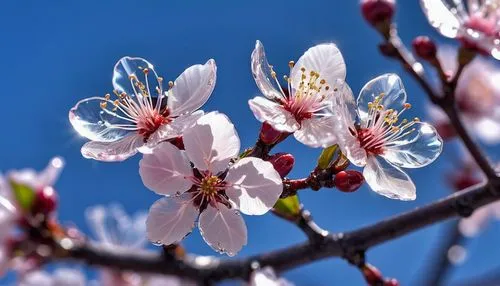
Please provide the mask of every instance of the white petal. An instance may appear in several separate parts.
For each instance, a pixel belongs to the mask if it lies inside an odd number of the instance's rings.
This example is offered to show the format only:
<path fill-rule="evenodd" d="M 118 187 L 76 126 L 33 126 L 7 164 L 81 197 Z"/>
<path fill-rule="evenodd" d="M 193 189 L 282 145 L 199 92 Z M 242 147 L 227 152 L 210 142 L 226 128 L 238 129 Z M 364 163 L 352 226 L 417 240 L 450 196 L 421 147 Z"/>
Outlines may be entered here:
<path fill-rule="evenodd" d="M 292 88 L 297 89 L 301 81 L 308 82 L 309 74 L 312 71 L 319 73 L 319 78 L 326 80 L 326 84 L 333 85 L 336 81 L 338 79 L 344 80 L 346 76 L 346 68 L 344 60 L 340 51 L 334 43 L 327 43 L 326 44 L 322 44 L 309 48 L 299 59 L 292 70 L 290 75 Z M 306 79 L 302 80 L 302 73 L 301 68 L 305 68 Z"/>
<path fill-rule="evenodd" d="M 257 120 L 261 122 L 266 122 L 270 124 L 273 128 L 279 131 L 286 132 L 293 132 L 297 130 L 300 126 L 291 113 L 287 111 L 279 104 L 263 97 L 257 97 L 249 100 L 249 106 Z"/>
<path fill-rule="evenodd" d="M 256 82 L 256 83 L 263 95 L 270 99 L 279 98 L 283 98 L 283 94 L 281 93 L 280 88 L 278 84 L 271 74 L 272 72 L 272 67 L 268 62 L 265 53 L 264 47 L 261 42 L 257 40 L 256 44 L 251 56 L 251 63 L 252 73 Z"/>
<path fill-rule="evenodd" d="M 457 34 L 463 20 L 464 15 L 463 0 L 454 0 L 450 1 L 444 0 L 420 0 L 421 5 L 424 12 L 430 24 L 440 32 L 443 36 L 451 38 L 455 38 Z"/>
<path fill-rule="evenodd" d="M 389 163 L 382 159 L 380 159 L 376 156 L 369 156 L 368 159 L 367 165 L 364 169 L 363 174 L 371 189 L 379 194 L 392 199 L 404 200 L 404 201 L 416 199 L 416 187 L 409 176 L 399 168 Z"/>
<path fill-rule="evenodd" d="M 198 209 L 191 203 L 192 196 L 188 194 L 185 194 L 177 197 L 163 198 L 158 200 L 151 206 L 146 224 L 147 226 L 148 238 L 154 243 L 160 243 L 167 245 L 179 242 L 192 231 L 196 219 L 199 213 Z"/>
<path fill-rule="evenodd" d="M 398 112 L 402 109 L 407 97 L 403 84 L 398 75 L 394 74 L 384 74 L 369 81 L 362 89 L 358 97 L 357 101 L 359 114 L 362 125 L 366 120 L 368 113 L 368 105 L 370 102 L 374 102 L 375 98 L 383 94 L 383 98 L 380 100 L 380 104 L 386 109 L 393 109 Z"/>
<path fill-rule="evenodd" d="M 152 154 L 144 154 L 139 164 L 139 172 L 144 185 L 156 193 L 164 195 L 170 195 L 181 194 L 188 190 L 193 184 L 188 178 L 193 176 L 190 163 L 183 152 L 168 142 L 164 142 L 154 148 Z"/>
<path fill-rule="evenodd" d="M 194 124 L 204 113 L 201 109 L 193 113 L 182 115 L 174 119 L 171 123 L 162 125 L 157 131 L 152 134 L 147 143 L 148 148 L 153 148 L 159 143 L 166 140 L 181 136 L 184 130 L 193 126 Z M 144 153 L 151 153 L 149 152 L 143 152 L 143 150 L 139 150 Z"/>
<path fill-rule="evenodd" d="M 53 278 L 53 282 L 52 286 L 85 286 L 86 284 L 86 279 L 84 275 L 81 271 L 75 269 L 65 268 L 59 268 L 54 271 Z"/>
<path fill-rule="evenodd" d="M 39 187 L 49 186 L 53 186 L 61 173 L 65 163 L 64 164 L 64 159 L 60 157 L 55 157 L 50 160 L 50 161 L 46 168 L 38 174 L 37 179 L 37 183 Z"/>
<path fill-rule="evenodd" d="M 315 148 L 321 147 L 325 148 L 332 145 L 338 143 L 337 137 L 335 133 L 336 130 L 335 125 L 339 124 L 339 120 L 334 116 L 330 116 L 326 117 L 306 119 L 301 122 L 301 128 L 294 133 L 295 138 L 300 142 L 310 147 Z"/>
<path fill-rule="evenodd" d="M 153 88 L 158 85 L 158 77 L 154 68 L 153 65 L 143 58 L 131 57 L 126 56 L 120 59 L 116 64 L 114 68 L 112 81 L 114 89 L 120 93 L 126 92 L 125 93 L 132 97 L 137 96 L 141 97 L 141 101 L 143 96 L 140 92 L 140 89 L 135 87 L 130 77 L 134 76 L 145 85 L 147 80 L 149 82 L 149 86 Z M 146 67 L 149 71 L 146 75 L 143 71 Z M 155 93 L 150 91 L 147 92 L 151 95 Z"/>
<path fill-rule="evenodd" d="M 211 112 L 201 117 L 191 128 L 184 132 L 183 139 L 187 155 L 196 168 L 203 170 L 209 170 L 216 174 L 227 169 L 227 166 L 230 160 L 238 155 L 240 148 L 240 140 L 233 125 L 226 115 L 216 112 Z"/>
<path fill-rule="evenodd" d="M 210 59 L 203 65 L 200 64 L 191 66 L 187 69 L 175 80 L 174 85 L 168 92 L 168 101 L 167 105 L 171 112 L 172 116 L 178 116 L 186 113 L 190 113 L 201 107 L 209 98 L 215 86 L 216 78 L 216 70 L 217 68 L 214 60 Z"/>
<path fill-rule="evenodd" d="M 118 140 L 130 133 L 132 131 L 122 129 L 115 127 L 118 125 L 131 125 L 136 124 L 123 118 L 131 119 L 118 109 L 115 111 L 110 110 L 113 106 L 113 102 L 101 97 L 91 97 L 80 101 L 69 111 L 69 120 L 75 130 L 82 136 L 94 141 L 111 142 Z M 102 108 L 100 104 L 106 102 L 106 108 Z"/>
<path fill-rule="evenodd" d="M 393 141 L 386 146 L 382 157 L 383 157 L 394 165 L 406 168 L 418 168 L 423 167 L 433 162 L 441 153 L 443 146 L 443 141 L 434 127 L 429 124 L 421 122 L 416 122 L 410 127 L 413 131 L 397 141 Z"/>
<path fill-rule="evenodd" d="M 474 131 L 478 136 L 481 139 L 488 144 L 496 144 L 500 142 L 500 118 L 492 118 L 486 117 L 476 121 L 472 121 L 473 129 L 470 131 Z"/>
<path fill-rule="evenodd" d="M 202 212 L 199 218 L 199 228 L 202 236 L 207 244 L 219 253 L 225 253 L 230 256 L 236 255 L 247 242 L 247 229 L 244 221 L 238 211 L 233 209 L 229 209 L 225 206 L 221 204 L 217 204 L 218 210 L 209 205 L 206 210 Z"/>
<path fill-rule="evenodd" d="M 285 279 L 281 278 L 280 278 L 276 275 L 274 271 L 271 267 L 268 266 L 261 269 L 256 270 L 251 274 L 249 286 L 292 286 L 294 285 Z"/>
<path fill-rule="evenodd" d="M 83 157 L 100 161 L 111 162 L 122 161 L 136 154 L 138 148 L 144 145 L 143 138 L 141 135 L 131 134 L 117 141 L 113 142 L 103 142 L 91 141 L 85 144 L 84 145 L 81 150 Z"/>
<path fill-rule="evenodd" d="M 341 150 L 347 157 L 351 163 L 359 167 L 365 167 L 367 160 L 367 154 L 365 149 L 360 147 L 360 144 L 358 139 L 350 134 L 345 134 L 345 137 L 340 138 L 339 142 L 339 146 Z"/>
<path fill-rule="evenodd" d="M 283 191 L 282 180 L 280 176 L 270 163 L 257 158 L 243 158 L 230 167 L 225 180 L 230 186 L 226 189 L 226 193 L 229 198 L 239 210 L 245 214 L 252 215 L 262 215 L 271 209 L 274 205 Z"/>
<path fill-rule="evenodd" d="M 53 280 L 51 276 L 47 272 L 43 271 L 32 271 L 34 272 L 27 273 L 19 282 L 19 286 L 53 286 Z"/>

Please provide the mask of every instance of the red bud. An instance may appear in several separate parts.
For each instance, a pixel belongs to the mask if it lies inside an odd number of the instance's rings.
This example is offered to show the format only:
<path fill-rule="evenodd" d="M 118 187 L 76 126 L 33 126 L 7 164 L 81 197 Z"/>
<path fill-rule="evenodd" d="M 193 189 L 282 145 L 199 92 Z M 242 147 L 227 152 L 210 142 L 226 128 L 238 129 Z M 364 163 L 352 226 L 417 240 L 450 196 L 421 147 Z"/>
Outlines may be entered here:
<path fill-rule="evenodd" d="M 34 205 L 33 210 L 34 213 L 38 213 L 49 214 L 53 212 L 57 207 L 58 199 L 56 191 L 52 188 L 52 187 L 48 186 L 42 189 L 37 191 Z"/>
<path fill-rule="evenodd" d="M 380 271 L 374 266 L 370 264 L 365 264 L 361 270 L 367 283 L 370 285 L 379 285 L 381 281 L 382 283 L 383 281 L 383 277 Z"/>
<path fill-rule="evenodd" d="M 413 40 L 412 45 L 415 52 L 419 57 L 425 60 L 432 60 L 436 59 L 437 51 L 436 45 L 435 44 L 429 37 L 425 36 L 419 36 Z"/>
<path fill-rule="evenodd" d="M 343 192 L 353 192 L 357 190 L 364 182 L 364 178 L 362 174 L 362 173 L 359 172 L 354 170 L 348 170 L 346 171 L 342 171 L 338 173 L 335 175 L 334 184 L 337 189 Z"/>
<path fill-rule="evenodd" d="M 278 153 L 269 157 L 267 161 L 269 161 L 273 166 L 275 170 L 279 173 L 281 177 L 284 177 L 289 174 L 289 173 L 292 169 L 295 161 L 293 155 L 292 155 L 288 153 Z"/>
<path fill-rule="evenodd" d="M 273 144 L 277 142 L 280 138 L 282 134 L 281 132 L 276 130 L 270 125 L 266 122 L 265 121 L 262 125 L 259 136 L 261 141 L 266 144 Z"/>
<path fill-rule="evenodd" d="M 450 121 L 443 121 L 439 122 L 433 123 L 438 133 L 442 138 L 444 140 L 448 140 L 453 139 L 456 135 L 456 133 L 453 127 L 449 122 Z"/>
<path fill-rule="evenodd" d="M 390 22 L 394 14 L 395 8 L 395 0 L 361 0 L 361 8 L 362 14 L 366 21 L 370 23 L 371 25 L 375 26 L 380 23 L 385 22 Z"/>

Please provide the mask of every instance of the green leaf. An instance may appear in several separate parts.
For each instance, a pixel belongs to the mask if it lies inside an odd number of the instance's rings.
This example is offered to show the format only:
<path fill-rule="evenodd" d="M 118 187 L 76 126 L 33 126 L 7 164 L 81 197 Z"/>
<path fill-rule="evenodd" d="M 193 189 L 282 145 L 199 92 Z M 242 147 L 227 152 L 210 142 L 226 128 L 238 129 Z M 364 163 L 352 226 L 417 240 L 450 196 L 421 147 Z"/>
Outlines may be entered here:
<path fill-rule="evenodd" d="M 330 165 L 331 161 L 332 161 L 336 151 L 337 151 L 338 147 L 338 145 L 333 145 L 324 149 L 323 150 L 318 159 L 318 165 L 317 163 L 318 168 L 323 169 L 327 169 Z"/>
<path fill-rule="evenodd" d="M 297 195 L 293 195 L 283 199 L 279 199 L 274 206 L 273 211 L 279 215 L 292 220 L 298 217 L 300 213 L 300 204 L 299 199 Z"/>
<path fill-rule="evenodd" d="M 30 211 L 34 203 L 35 199 L 35 191 L 30 187 L 26 185 L 17 183 L 13 181 L 10 181 L 11 186 L 17 203 L 20 208 L 25 211 Z"/>

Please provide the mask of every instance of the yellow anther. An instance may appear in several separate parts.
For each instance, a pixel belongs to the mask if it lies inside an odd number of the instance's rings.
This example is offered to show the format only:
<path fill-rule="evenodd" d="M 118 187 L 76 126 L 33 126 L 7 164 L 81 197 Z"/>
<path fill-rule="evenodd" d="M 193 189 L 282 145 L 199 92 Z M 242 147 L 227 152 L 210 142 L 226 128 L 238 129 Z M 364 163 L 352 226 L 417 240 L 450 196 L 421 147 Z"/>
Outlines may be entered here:
<path fill-rule="evenodd" d="M 104 102 L 104 101 L 100 103 L 100 107 L 103 109 L 105 109 L 107 106 L 107 102 Z"/>
<path fill-rule="evenodd" d="M 169 88 L 172 88 L 174 86 L 174 82 L 173 81 L 169 81 L 168 84 Z"/>
<path fill-rule="evenodd" d="M 130 76 L 129 74 L 129 79 L 133 80 L 137 80 L 137 76 L 136 78 L 135 74 L 131 74 Z"/>
<path fill-rule="evenodd" d="M 271 71 L 271 76 L 274 78 L 276 78 L 276 72 L 275 71 Z"/>
<path fill-rule="evenodd" d="M 320 80 L 320 84 L 325 84 L 326 82 L 326 80 L 322 79 Z"/>
<path fill-rule="evenodd" d="M 310 75 L 312 77 L 316 75 L 316 72 L 312 71 L 311 70 Z"/>
<path fill-rule="evenodd" d="M 301 71 L 304 72 L 305 72 L 306 68 L 305 70 L 305 67 L 301 67 Z"/>
<path fill-rule="evenodd" d="M 148 74 L 149 73 L 149 69 L 148 68 L 144 68 L 143 71 L 144 74 Z"/>
<path fill-rule="evenodd" d="M 410 109 L 411 108 L 411 104 L 410 103 L 406 103 L 402 106 L 406 109 Z"/>
<path fill-rule="evenodd" d="M 107 100 L 111 99 L 110 98 L 110 94 L 107 94 L 103 97 Z"/>
<path fill-rule="evenodd" d="M 329 86 L 325 86 L 325 90 L 329 90 L 331 88 Z"/>
<path fill-rule="evenodd" d="M 159 82 L 162 82 L 163 81 L 163 77 L 159 77 L 157 78 Z"/>
<path fill-rule="evenodd" d="M 113 103 L 115 106 L 118 106 L 120 103 L 118 99 L 116 100 L 114 100 Z"/>
<path fill-rule="evenodd" d="M 416 122 L 420 122 L 420 118 L 416 117 L 415 117 L 413 121 Z"/>
<path fill-rule="evenodd" d="M 290 68 L 293 68 L 295 64 L 295 62 L 293 61 L 289 61 L 288 65 L 289 65 Z"/>

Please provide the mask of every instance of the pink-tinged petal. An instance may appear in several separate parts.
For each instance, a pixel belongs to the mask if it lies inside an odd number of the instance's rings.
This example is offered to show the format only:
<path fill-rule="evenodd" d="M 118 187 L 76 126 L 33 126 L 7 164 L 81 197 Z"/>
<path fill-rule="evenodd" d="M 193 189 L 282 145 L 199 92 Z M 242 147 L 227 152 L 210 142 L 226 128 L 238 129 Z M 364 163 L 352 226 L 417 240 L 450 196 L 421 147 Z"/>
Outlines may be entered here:
<path fill-rule="evenodd" d="M 271 209 L 274 205 L 283 191 L 282 180 L 280 176 L 271 163 L 258 158 L 250 158 L 241 159 L 229 168 L 225 181 L 229 184 L 226 190 L 226 194 L 235 206 L 243 213 L 249 215 L 262 215 Z"/>
<path fill-rule="evenodd" d="M 147 145 L 148 148 L 153 148 L 159 143 L 166 140 L 181 136 L 184 130 L 189 128 L 193 126 L 196 121 L 204 115 L 204 113 L 201 109 L 193 113 L 182 115 L 174 119 L 171 123 L 161 126 L 156 132 L 152 134 L 148 140 Z M 143 150 L 139 150 L 142 152 L 145 153 L 149 153 L 151 152 L 143 152 Z"/>
<path fill-rule="evenodd" d="M 134 99 L 138 101 L 142 101 L 144 97 L 141 90 L 135 86 L 135 81 L 130 78 L 134 77 L 145 85 L 151 87 L 148 91 L 148 95 L 153 95 L 157 92 L 153 89 L 159 85 L 158 77 L 153 65 L 143 58 L 126 56 L 120 59 L 116 64 L 114 68 L 112 81 L 114 89 L 119 93 L 123 93 L 123 92 L 132 97 L 140 97 Z M 147 74 L 143 71 L 147 69 Z"/>
<path fill-rule="evenodd" d="M 392 199 L 396 199 L 406 201 L 416 199 L 416 188 L 410 177 L 398 167 L 390 164 L 383 159 L 376 156 L 368 156 L 367 166 L 363 169 L 363 175 L 372 190 L 381 195 Z"/>
<path fill-rule="evenodd" d="M 122 161 L 136 154 L 138 148 L 144 145 L 143 137 L 138 135 L 133 134 L 126 137 L 115 142 L 103 142 L 91 141 L 85 144 L 84 145 L 81 150 L 83 157 L 90 159 L 94 159 L 99 161 L 112 162 Z"/>
<path fill-rule="evenodd" d="M 199 218 L 199 228 L 202 236 L 206 243 L 216 251 L 220 253 L 225 253 L 229 256 L 234 256 L 240 251 L 243 246 L 247 244 L 247 229 L 244 221 L 238 211 L 234 209 L 229 209 L 225 206 L 221 204 L 217 204 L 217 209 L 209 205 L 206 210 L 202 212 Z"/>
<path fill-rule="evenodd" d="M 53 280 L 49 273 L 48 273 L 44 271 L 34 271 L 28 273 L 23 276 L 19 282 L 18 286 L 53 286 Z"/>
<path fill-rule="evenodd" d="M 264 96 L 265 96 L 269 99 L 285 98 L 281 92 L 275 77 L 272 76 L 272 66 L 268 63 L 265 52 L 263 44 L 257 40 L 256 44 L 251 56 L 251 63 L 252 73 L 257 85 Z"/>
<path fill-rule="evenodd" d="M 490 118 L 486 117 L 475 121 L 472 121 L 470 125 L 472 127 L 471 131 L 475 132 L 479 138 L 488 144 L 496 144 L 500 142 L 500 118 Z"/>
<path fill-rule="evenodd" d="M 327 85 L 332 86 L 336 81 L 338 79 L 344 80 L 346 76 L 346 66 L 342 54 L 335 44 L 331 43 L 325 43 L 327 44 L 322 44 L 309 48 L 299 59 L 292 70 L 290 76 L 292 89 L 298 89 L 301 81 L 308 82 L 309 80 L 311 70 L 312 71 L 319 73 L 319 78 L 325 80 Z M 306 79 L 302 79 L 302 68 L 305 68 L 305 73 Z"/>
<path fill-rule="evenodd" d="M 409 128 L 413 131 L 408 130 L 407 135 L 400 138 L 387 144 L 382 155 L 384 158 L 394 165 L 405 168 L 418 168 L 423 167 L 433 162 L 441 153 L 443 146 L 443 141 L 434 127 L 429 124 L 422 122 L 416 122 Z"/>
<path fill-rule="evenodd" d="M 80 270 L 68 268 L 59 268 L 54 271 L 53 276 L 53 286 L 85 286 L 87 281 L 85 275 Z"/>
<path fill-rule="evenodd" d="M 285 279 L 281 278 L 279 278 L 271 267 L 268 266 L 261 269 L 256 270 L 251 274 L 249 286 L 292 286 L 295 285 L 291 283 Z"/>
<path fill-rule="evenodd" d="M 370 102 L 374 102 L 376 97 L 382 96 L 379 103 L 386 109 L 392 109 L 398 112 L 402 110 L 403 106 L 406 102 L 407 96 L 402 82 L 398 75 L 394 74 L 384 74 L 369 81 L 362 89 L 357 99 L 358 111 L 362 126 L 366 125 L 367 118 L 369 109 L 368 106 Z"/>
<path fill-rule="evenodd" d="M 38 187 L 51 186 L 53 186 L 59 177 L 59 176 L 63 169 L 65 163 L 63 158 L 61 157 L 56 157 L 52 158 L 47 166 L 43 171 L 38 174 L 37 179 L 37 183 Z"/>
<path fill-rule="evenodd" d="M 249 106 L 257 120 L 261 122 L 266 122 L 270 125 L 275 129 L 279 131 L 286 132 L 293 132 L 297 130 L 300 126 L 291 113 L 287 111 L 279 104 L 263 97 L 257 97 L 249 100 Z"/>
<path fill-rule="evenodd" d="M 463 0 L 454 0 L 450 1 L 446 0 L 420 0 L 421 6 L 430 24 L 440 32 L 443 36 L 451 38 L 455 38 L 457 35 L 461 25 L 464 20 L 466 16 L 464 10 L 463 4 Z"/>
<path fill-rule="evenodd" d="M 146 222 L 147 228 L 148 238 L 154 243 L 167 245 L 179 242 L 192 231 L 196 219 L 199 214 L 199 210 L 192 204 L 192 195 L 185 194 L 177 197 L 163 198 L 158 200 L 150 207 L 148 218 Z"/>
<path fill-rule="evenodd" d="M 115 111 L 112 110 L 114 106 L 112 101 L 101 97 L 91 97 L 80 101 L 69 111 L 69 120 L 75 130 L 81 135 L 93 141 L 108 142 L 116 141 L 124 137 L 134 129 L 135 123 L 130 121 L 130 118 L 119 109 Z M 105 109 L 101 104 L 106 104 Z M 127 128 L 118 128 L 122 126 Z"/>
<path fill-rule="evenodd" d="M 360 147 L 359 140 L 355 137 L 350 134 L 347 134 L 342 137 L 339 136 L 339 146 L 342 152 L 344 153 L 351 163 L 359 167 L 364 167 L 367 162 L 367 154 L 365 149 Z"/>
<path fill-rule="evenodd" d="M 469 237 L 474 237 L 478 235 L 486 226 L 489 221 L 490 216 L 490 212 L 489 205 L 476 209 L 473 214 L 469 217 L 461 219 L 458 226 L 460 231 L 464 236 Z"/>
<path fill-rule="evenodd" d="M 226 115 L 216 112 L 211 112 L 201 117 L 191 128 L 184 131 L 183 140 L 186 153 L 192 163 L 200 170 L 206 170 L 211 171 L 214 175 L 227 169 L 228 164 L 231 159 L 237 157 L 240 149 L 240 140 L 233 125 Z"/>
<path fill-rule="evenodd" d="M 338 141 L 335 130 L 338 123 L 339 125 L 339 120 L 333 116 L 324 117 L 307 119 L 302 121 L 300 129 L 294 132 L 295 138 L 300 142 L 310 147 L 315 148 L 321 147 L 325 148 L 332 145 L 338 143 Z"/>
<path fill-rule="evenodd" d="M 172 116 L 178 116 L 183 114 L 190 113 L 200 108 L 209 98 L 215 86 L 216 78 L 216 64 L 214 60 L 210 59 L 203 65 L 194 65 L 185 70 L 175 81 L 173 87 L 168 92 L 168 101 L 167 105 L 170 111 Z"/>
<path fill-rule="evenodd" d="M 175 195 L 181 194 L 188 190 L 193 184 L 189 178 L 193 176 L 191 166 L 183 151 L 179 150 L 173 145 L 165 141 L 154 148 L 152 154 L 144 154 L 139 164 L 139 172 L 144 185 L 156 193 L 164 195 Z"/>

